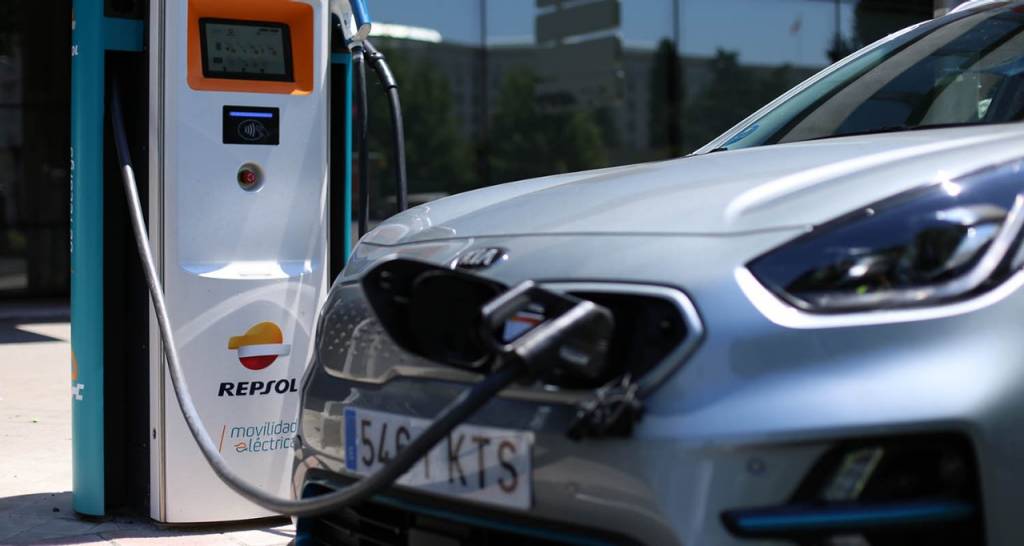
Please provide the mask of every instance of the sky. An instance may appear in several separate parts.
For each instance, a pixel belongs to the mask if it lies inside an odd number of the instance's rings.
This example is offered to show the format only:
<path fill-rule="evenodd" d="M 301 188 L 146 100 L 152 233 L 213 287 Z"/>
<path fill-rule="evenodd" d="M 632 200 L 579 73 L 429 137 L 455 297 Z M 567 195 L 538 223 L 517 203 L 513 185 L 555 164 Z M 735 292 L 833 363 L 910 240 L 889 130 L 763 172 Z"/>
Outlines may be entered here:
<path fill-rule="evenodd" d="M 741 63 L 774 64 L 789 63 L 804 66 L 822 66 L 828 63 L 826 51 L 834 33 L 836 10 L 835 2 L 827 0 L 680 0 L 680 42 L 683 55 L 710 56 L 719 48 L 739 51 Z M 477 44 L 481 43 L 480 0 L 371 0 L 371 14 L 376 21 L 426 27 L 439 31 L 447 42 Z M 627 46 L 652 48 L 663 38 L 671 38 L 673 31 L 672 0 L 622 0 L 622 23 L 620 31 Z M 534 21 L 537 13 L 536 0 L 487 0 L 487 41 L 489 45 L 534 43 Z M 840 23 L 847 35 L 852 25 L 853 2 L 842 0 L 840 4 Z"/>

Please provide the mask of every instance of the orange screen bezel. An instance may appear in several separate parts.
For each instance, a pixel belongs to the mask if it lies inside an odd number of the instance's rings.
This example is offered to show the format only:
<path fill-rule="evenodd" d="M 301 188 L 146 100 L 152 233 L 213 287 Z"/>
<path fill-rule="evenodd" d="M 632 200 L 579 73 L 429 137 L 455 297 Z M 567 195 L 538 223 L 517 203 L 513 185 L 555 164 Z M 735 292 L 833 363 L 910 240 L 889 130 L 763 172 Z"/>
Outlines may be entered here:
<path fill-rule="evenodd" d="M 309 95 L 313 89 L 313 55 L 314 46 L 313 7 L 308 4 L 286 0 L 189 0 L 188 21 L 188 84 L 193 90 L 208 91 L 267 93 L 302 95 Z M 208 78 L 203 73 L 199 22 L 200 18 L 211 18 L 261 22 L 283 23 L 289 26 L 294 81 L 269 81 Z"/>

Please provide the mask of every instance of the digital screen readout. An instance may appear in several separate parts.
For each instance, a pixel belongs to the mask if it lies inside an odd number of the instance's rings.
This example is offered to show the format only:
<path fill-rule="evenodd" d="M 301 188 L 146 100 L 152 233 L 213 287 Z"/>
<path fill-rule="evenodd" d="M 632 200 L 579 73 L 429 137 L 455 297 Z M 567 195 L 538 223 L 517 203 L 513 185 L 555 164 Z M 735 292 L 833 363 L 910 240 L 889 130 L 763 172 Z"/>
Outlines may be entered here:
<path fill-rule="evenodd" d="M 216 78 L 282 81 L 293 81 L 289 28 L 286 24 L 208 19 L 200 19 L 204 76 Z"/>

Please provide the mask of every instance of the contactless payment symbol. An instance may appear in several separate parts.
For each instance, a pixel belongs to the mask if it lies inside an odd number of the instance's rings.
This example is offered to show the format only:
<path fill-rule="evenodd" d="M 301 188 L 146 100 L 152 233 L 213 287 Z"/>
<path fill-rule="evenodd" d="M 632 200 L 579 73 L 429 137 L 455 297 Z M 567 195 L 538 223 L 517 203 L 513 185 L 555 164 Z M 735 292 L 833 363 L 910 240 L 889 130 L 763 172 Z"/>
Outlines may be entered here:
<path fill-rule="evenodd" d="M 239 137 L 247 141 L 254 142 L 262 140 L 266 138 L 269 132 L 265 125 L 260 121 L 252 119 L 248 119 L 238 125 L 238 133 Z"/>
<path fill-rule="evenodd" d="M 281 330 L 277 325 L 271 322 L 261 322 L 248 329 L 243 336 L 230 337 L 228 344 L 228 350 L 236 350 L 240 363 L 246 368 L 252 370 L 261 370 L 268 367 L 276 361 L 278 357 L 285 356 L 290 353 L 290 344 L 285 344 Z"/>

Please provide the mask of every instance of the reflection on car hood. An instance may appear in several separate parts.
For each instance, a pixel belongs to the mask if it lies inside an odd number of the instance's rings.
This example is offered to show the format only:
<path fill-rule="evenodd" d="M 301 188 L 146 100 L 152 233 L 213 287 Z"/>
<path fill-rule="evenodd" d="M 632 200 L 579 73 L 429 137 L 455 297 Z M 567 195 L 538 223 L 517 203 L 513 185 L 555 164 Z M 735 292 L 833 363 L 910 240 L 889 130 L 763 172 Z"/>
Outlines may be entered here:
<path fill-rule="evenodd" d="M 1024 123 L 995 126 L 928 130 L 838 138 L 713 153 L 661 162 L 562 175 L 505 184 L 461 194 L 411 209 L 384 222 L 368 236 L 368 243 L 391 244 L 462 237 L 550 234 L 734 234 L 772 229 L 812 226 L 912 187 L 960 175 L 1024 155 Z"/>

